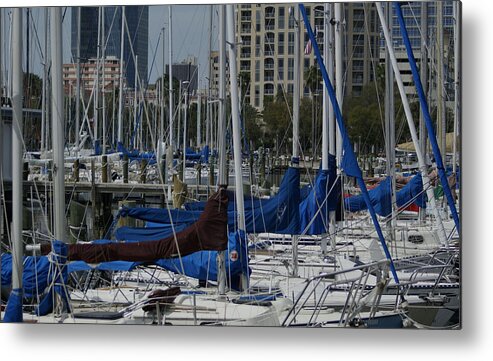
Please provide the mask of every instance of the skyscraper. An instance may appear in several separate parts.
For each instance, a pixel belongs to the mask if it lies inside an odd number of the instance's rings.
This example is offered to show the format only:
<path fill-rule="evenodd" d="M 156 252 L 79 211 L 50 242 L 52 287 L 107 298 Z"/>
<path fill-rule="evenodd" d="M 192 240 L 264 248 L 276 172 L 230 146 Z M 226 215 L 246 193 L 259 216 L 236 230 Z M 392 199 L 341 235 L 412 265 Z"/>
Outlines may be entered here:
<path fill-rule="evenodd" d="M 140 82 L 143 86 L 147 86 L 148 78 L 148 6 L 125 6 L 126 29 L 128 29 L 124 37 L 124 54 L 123 58 L 124 68 L 124 72 L 127 82 L 127 86 L 133 88 L 135 81 L 135 69 L 134 54 L 137 59 L 138 74 Z M 89 59 L 97 57 L 98 38 L 98 21 L 99 7 L 81 7 L 80 10 L 81 17 L 80 22 L 80 62 L 87 62 Z M 113 56 L 120 60 L 121 40 L 122 10 L 121 6 L 115 7 L 109 6 L 101 8 L 104 14 L 105 40 L 105 53 L 106 57 Z M 72 19 L 71 42 L 72 56 L 75 62 L 77 59 L 78 27 L 78 7 L 72 7 Z"/>

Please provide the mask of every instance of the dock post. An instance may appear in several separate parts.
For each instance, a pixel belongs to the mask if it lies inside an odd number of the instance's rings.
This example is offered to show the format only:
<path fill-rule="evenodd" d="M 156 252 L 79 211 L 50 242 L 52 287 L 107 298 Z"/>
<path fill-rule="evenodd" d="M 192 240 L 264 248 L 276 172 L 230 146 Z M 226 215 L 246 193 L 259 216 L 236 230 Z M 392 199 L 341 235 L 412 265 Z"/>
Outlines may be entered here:
<path fill-rule="evenodd" d="M 79 182 L 80 180 L 80 164 L 79 159 L 76 159 L 73 166 L 73 176 L 74 182 Z"/>
<path fill-rule="evenodd" d="M 140 166 L 141 164 L 140 175 L 140 183 L 145 184 L 146 182 L 146 170 L 148 162 L 144 159 L 143 161 L 142 159 Z"/>
<path fill-rule="evenodd" d="M 108 181 L 108 159 L 107 155 L 103 155 L 102 158 L 102 181 L 103 183 L 107 183 Z"/>
<path fill-rule="evenodd" d="M 128 183 L 129 177 L 129 169 L 128 171 L 129 163 L 128 156 L 129 155 L 125 154 L 123 156 L 123 166 L 122 164 L 123 172 L 123 181 L 124 183 Z"/>

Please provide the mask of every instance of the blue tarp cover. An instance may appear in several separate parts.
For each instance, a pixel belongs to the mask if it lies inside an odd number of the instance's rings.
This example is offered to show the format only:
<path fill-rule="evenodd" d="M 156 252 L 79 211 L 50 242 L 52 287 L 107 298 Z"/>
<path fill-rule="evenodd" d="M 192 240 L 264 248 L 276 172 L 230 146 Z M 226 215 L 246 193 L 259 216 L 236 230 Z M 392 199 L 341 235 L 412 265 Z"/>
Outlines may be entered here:
<path fill-rule="evenodd" d="M 378 184 L 378 186 L 368 192 L 370 197 L 371 202 L 377 214 L 381 216 L 386 217 L 390 215 L 392 211 L 391 186 L 391 179 L 388 177 Z M 397 207 L 403 207 L 415 198 L 414 203 L 423 209 L 426 205 L 423 189 L 421 174 L 417 174 L 399 191 L 396 194 Z M 345 209 L 350 212 L 355 212 L 367 209 L 367 206 L 361 194 L 349 197 L 344 200 Z"/>
<path fill-rule="evenodd" d="M 299 211 L 300 193 L 299 184 L 300 176 L 299 169 L 289 167 L 282 180 L 278 194 L 270 199 L 266 200 L 254 200 L 252 208 L 246 207 L 249 202 L 245 202 L 245 220 L 247 233 L 258 233 L 267 232 L 287 234 L 297 234 L 299 227 Z M 163 224 L 163 228 L 158 231 L 149 227 L 145 228 L 135 229 L 131 231 L 127 228 L 122 231 L 117 231 L 118 237 L 126 237 L 121 239 L 128 239 L 133 236 L 135 240 L 149 240 L 159 234 L 172 234 L 165 232 L 170 232 L 169 226 L 172 222 L 176 226 L 192 224 L 197 220 L 202 212 L 201 210 L 191 211 L 176 209 L 144 208 L 127 208 L 125 207 L 120 210 L 120 216 L 128 216 L 150 222 Z M 228 226 L 231 232 L 237 228 L 237 215 L 234 209 L 228 212 Z M 165 237 L 153 238 L 160 239 Z M 227 202 L 231 204 L 235 202 Z"/>
<path fill-rule="evenodd" d="M 300 234 L 307 230 L 304 234 L 315 235 L 327 233 L 328 227 L 329 212 L 336 210 L 341 188 L 333 185 L 336 180 L 336 162 L 334 156 L 329 156 L 329 170 L 319 170 L 313 187 L 309 187 L 309 192 L 305 199 L 301 202 L 299 207 L 300 219 Z"/>
<path fill-rule="evenodd" d="M 217 251 L 201 251 L 180 258 L 162 259 L 156 261 L 156 264 L 170 271 L 180 274 L 184 274 L 190 277 L 201 280 L 217 281 Z M 247 241 L 244 232 L 242 235 L 238 232 L 234 233 L 230 233 L 228 237 L 228 247 L 225 258 L 226 264 L 226 273 L 228 280 L 231 276 L 231 285 L 233 286 L 239 281 L 238 277 L 243 273 L 248 274 L 248 266 Z M 232 261 L 230 256 L 232 251 L 238 252 L 238 258 Z"/>
<path fill-rule="evenodd" d="M 41 256 L 34 257 L 30 256 L 26 256 L 23 260 L 23 269 L 22 284 L 24 297 L 31 298 L 35 297 L 38 293 L 42 294 L 47 286 L 48 282 L 49 267 L 50 265 L 47 257 Z M 2 286 L 5 287 L 10 287 L 12 280 L 12 255 L 6 253 L 1 255 L 1 264 Z"/>

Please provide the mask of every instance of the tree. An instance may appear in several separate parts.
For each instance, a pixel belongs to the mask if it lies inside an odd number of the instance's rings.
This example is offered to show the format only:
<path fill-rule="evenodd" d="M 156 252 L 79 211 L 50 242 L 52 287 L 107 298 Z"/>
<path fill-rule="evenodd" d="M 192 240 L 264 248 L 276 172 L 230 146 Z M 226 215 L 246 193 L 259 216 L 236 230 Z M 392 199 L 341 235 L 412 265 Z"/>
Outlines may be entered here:
<path fill-rule="evenodd" d="M 305 86 L 310 90 L 311 106 L 312 123 L 311 132 L 312 138 L 311 142 L 311 146 L 312 156 L 315 156 L 316 141 L 315 138 L 317 126 L 316 121 L 316 110 L 315 93 L 319 92 L 321 88 L 321 84 L 322 78 L 320 70 L 314 66 L 310 66 L 305 72 L 304 76 L 305 80 Z"/>

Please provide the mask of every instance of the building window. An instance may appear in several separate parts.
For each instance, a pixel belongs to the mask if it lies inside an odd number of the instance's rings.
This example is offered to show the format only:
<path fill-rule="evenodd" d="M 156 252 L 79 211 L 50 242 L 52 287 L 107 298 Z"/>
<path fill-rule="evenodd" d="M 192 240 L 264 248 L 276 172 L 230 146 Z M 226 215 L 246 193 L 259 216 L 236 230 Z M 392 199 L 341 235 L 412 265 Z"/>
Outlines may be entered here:
<path fill-rule="evenodd" d="M 260 92 L 259 87 L 257 84 L 255 87 L 255 92 L 254 105 L 255 107 L 259 107 L 260 105 Z"/>
<path fill-rule="evenodd" d="M 288 55 L 293 55 L 294 53 L 294 34 L 293 32 L 289 32 L 288 35 Z"/>
<path fill-rule="evenodd" d="M 280 29 L 284 29 L 285 25 L 285 9 L 282 5 L 278 10 L 279 10 L 278 15 L 278 28 Z"/>
<path fill-rule="evenodd" d="M 282 59 L 278 59 L 278 79 L 280 80 L 284 80 L 284 59 L 280 58 Z"/>
<path fill-rule="evenodd" d="M 284 53 L 284 33 L 279 33 L 278 36 L 278 53 L 279 55 L 283 55 Z"/>
<path fill-rule="evenodd" d="M 255 62 L 255 81 L 258 82 L 260 81 L 260 62 L 261 61 L 257 60 Z"/>
<path fill-rule="evenodd" d="M 293 80 L 294 78 L 294 58 L 288 58 L 288 80 Z"/>

